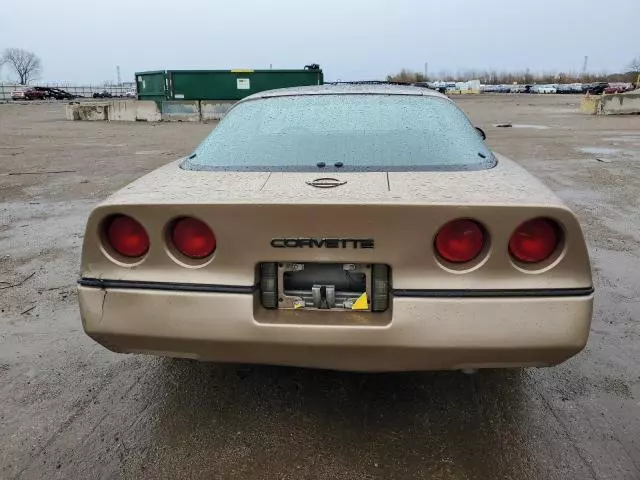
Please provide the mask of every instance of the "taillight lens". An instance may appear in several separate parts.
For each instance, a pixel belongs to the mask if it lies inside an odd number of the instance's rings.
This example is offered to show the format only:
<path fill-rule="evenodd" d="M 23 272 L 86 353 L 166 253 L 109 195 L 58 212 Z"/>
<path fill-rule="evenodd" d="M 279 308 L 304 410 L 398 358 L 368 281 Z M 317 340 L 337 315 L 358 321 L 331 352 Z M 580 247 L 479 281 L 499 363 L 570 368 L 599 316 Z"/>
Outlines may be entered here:
<path fill-rule="evenodd" d="M 109 244 L 116 252 L 125 257 L 132 258 L 140 257 L 147 253 L 150 244 L 148 235 L 143 226 L 137 220 L 125 215 L 117 215 L 108 220 L 105 233 Z"/>
<path fill-rule="evenodd" d="M 537 218 L 528 221 L 520 225 L 511 236 L 509 243 L 509 250 L 512 257 L 518 261 L 525 263 L 538 263 L 550 257 L 557 248 L 559 241 L 559 227 L 554 221 L 543 218 Z"/>
<path fill-rule="evenodd" d="M 441 228 L 437 234 L 435 240 L 435 247 L 438 254 L 447 261 L 454 263 L 463 263 L 473 260 L 483 249 L 485 236 L 482 228 L 477 222 L 467 219 L 460 219 L 448 223 Z"/>
<path fill-rule="evenodd" d="M 187 217 L 178 220 L 174 223 L 171 232 L 171 239 L 178 251 L 189 258 L 200 259 L 210 256 L 215 251 L 216 245 L 216 239 L 212 230 L 203 222 L 194 218 Z"/>

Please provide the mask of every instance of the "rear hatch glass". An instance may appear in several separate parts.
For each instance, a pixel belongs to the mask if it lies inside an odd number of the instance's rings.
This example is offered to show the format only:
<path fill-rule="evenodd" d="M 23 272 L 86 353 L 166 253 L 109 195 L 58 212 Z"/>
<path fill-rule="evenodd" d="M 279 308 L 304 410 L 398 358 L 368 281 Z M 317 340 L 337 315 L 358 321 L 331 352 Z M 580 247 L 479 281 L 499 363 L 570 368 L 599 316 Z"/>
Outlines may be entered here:
<path fill-rule="evenodd" d="M 462 111 L 447 99 L 433 96 L 363 94 L 331 95 L 298 95 L 264 98 L 242 102 L 233 109 L 182 165 L 183 169 L 194 170 L 268 171 L 401 171 L 478 170 L 492 168 L 496 163 L 495 158 Z"/>

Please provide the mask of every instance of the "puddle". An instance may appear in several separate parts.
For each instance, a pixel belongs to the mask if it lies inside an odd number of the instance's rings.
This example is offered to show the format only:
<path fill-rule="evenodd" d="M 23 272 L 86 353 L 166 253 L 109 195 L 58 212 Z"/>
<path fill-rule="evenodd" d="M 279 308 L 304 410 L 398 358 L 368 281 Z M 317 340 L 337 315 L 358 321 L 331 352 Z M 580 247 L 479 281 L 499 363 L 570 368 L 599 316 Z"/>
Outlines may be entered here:
<path fill-rule="evenodd" d="M 586 153 L 598 155 L 618 155 L 621 151 L 620 149 L 601 147 L 584 147 L 577 149 L 580 151 Z"/>
<path fill-rule="evenodd" d="M 142 151 L 136 151 L 135 154 L 138 155 L 158 155 L 166 153 L 164 151 L 156 150 L 144 150 Z"/>
<path fill-rule="evenodd" d="M 602 140 L 606 142 L 612 142 L 610 143 L 619 142 L 640 143 L 640 136 L 630 135 L 622 137 L 617 137 L 603 138 Z"/>
<path fill-rule="evenodd" d="M 95 147 L 102 147 L 106 148 L 117 147 L 125 147 L 128 145 L 126 144 L 120 144 L 100 143 L 75 143 L 76 146 Z"/>
<path fill-rule="evenodd" d="M 551 128 L 548 126 L 540 125 L 520 124 L 512 124 L 512 128 L 534 129 L 539 130 L 545 130 Z"/>
<path fill-rule="evenodd" d="M 495 127 L 513 128 L 528 129 L 545 130 L 551 128 L 548 126 L 542 125 L 520 124 L 503 123 L 499 124 L 494 124 Z"/>

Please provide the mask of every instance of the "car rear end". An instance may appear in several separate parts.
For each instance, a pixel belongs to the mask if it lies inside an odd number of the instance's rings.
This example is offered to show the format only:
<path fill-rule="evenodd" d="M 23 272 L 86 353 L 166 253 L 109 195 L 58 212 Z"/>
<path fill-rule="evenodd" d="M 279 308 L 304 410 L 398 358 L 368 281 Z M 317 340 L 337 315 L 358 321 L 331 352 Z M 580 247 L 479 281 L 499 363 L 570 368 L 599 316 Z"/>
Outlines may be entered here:
<path fill-rule="evenodd" d="M 24 100 L 25 98 L 25 89 L 17 89 L 12 91 L 10 95 L 11 95 L 12 100 L 16 101 L 17 100 Z"/>
<path fill-rule="evenodd" d="M 84 238 L 79 296 L 84 329 L 92 338 L 114 351 L 147 353 L 225 362 L 259 363 L 363 371 L 394 371 L 554 365 L 581 351 L 588 338 L 593 298 L 589 259 L 577 218 L 544 187 L 508 159 L 493 156 L 467 120 L 447 113 L 453 104 L 439 96 L 432 112 L 424 113 L 428 103 L 395 100 L 387 95 L 374 100 L 349 98 L 300 100 L 287 97 L 268 105 L 247 102 L 236 116 L 230 114 L 185 162 L 167 165 L 120 191 L 91 213 Z M 380 119 L 405 115 L 398 131 L 388 126 L 379 130 Z M 345 120 L 335 114 L 324 122 L 319 112 L 353 111 Z M 226 155 L 249 163 L 227 170 Z M 437 169 L 419 164 L 427 154 L 437 158 Z M 353 161 L 354 149 L 368 161 L 364 166 Z M 405 132 L 416 128 L 419 134 L 415 139 Z M 355 122 L 358 132 L 344 135 Z"/>

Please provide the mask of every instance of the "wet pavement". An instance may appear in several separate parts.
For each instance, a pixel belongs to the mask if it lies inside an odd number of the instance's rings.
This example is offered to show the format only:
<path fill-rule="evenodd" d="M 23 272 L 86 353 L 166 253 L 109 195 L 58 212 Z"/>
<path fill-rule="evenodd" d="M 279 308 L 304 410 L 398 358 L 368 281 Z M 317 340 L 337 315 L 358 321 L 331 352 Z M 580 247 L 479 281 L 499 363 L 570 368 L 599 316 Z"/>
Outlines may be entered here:
<path fill-rule="evenodd" d="M 110 353 L 82 333 L 75 290 L 84 223 L 93 205 L 133 179 L 189 151 L 211 130 L 212 125 L 66 122 L 60 105 L 0 105 L 0 479 L 110 478 L 253 478 L 608 479 L 640 479 L 640 266 L 640 117 L 593 117 L 579 114 L 578 96 L 490 95 L 459 98 L 459 104 L 486 133 L 491 147 L 523 164 L 552 188 L 576 211 L 588 240 L 597 290 L 592 333 L 586 351 L 562 365 L 551 369 L 493 370 L 470 376 L 454 372 L 365 375 L 277 367 L 224 365 Z M 497 128 L 493 125 L 507 123 L 550 128 Z M 605 148 L 608 163 L 596 161 Z"/>

